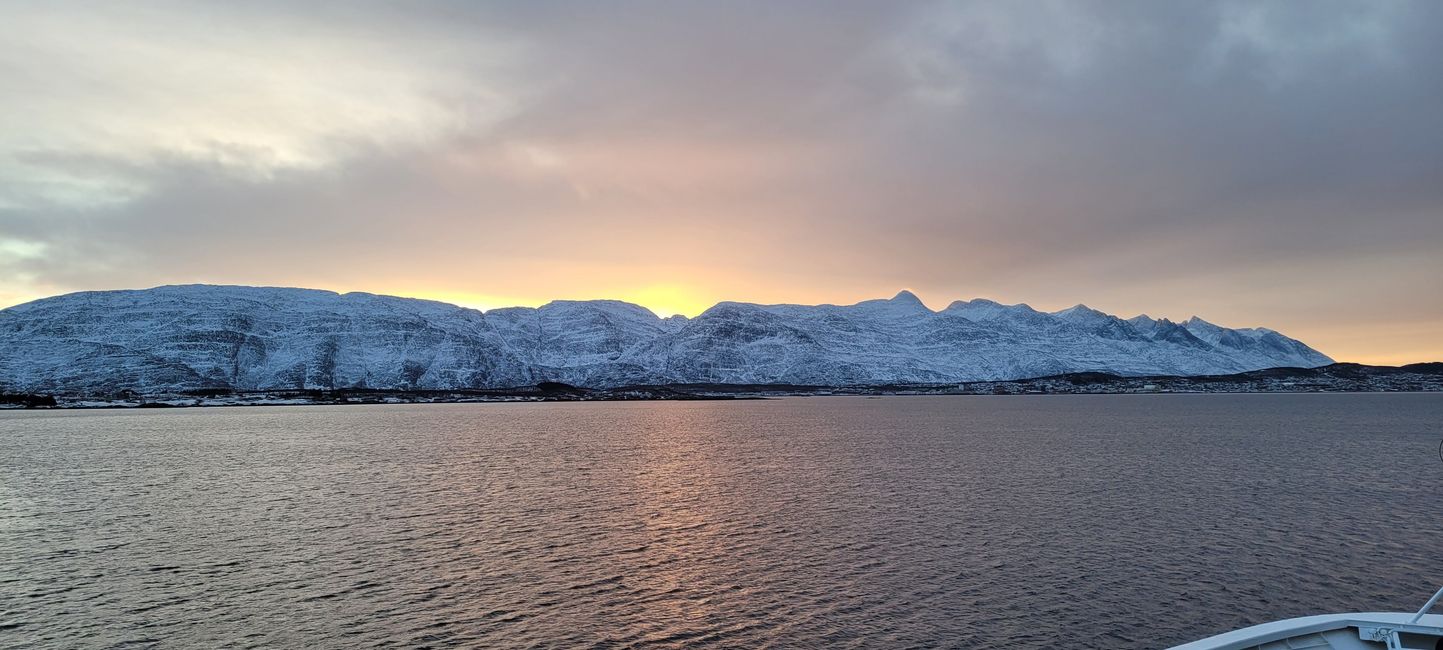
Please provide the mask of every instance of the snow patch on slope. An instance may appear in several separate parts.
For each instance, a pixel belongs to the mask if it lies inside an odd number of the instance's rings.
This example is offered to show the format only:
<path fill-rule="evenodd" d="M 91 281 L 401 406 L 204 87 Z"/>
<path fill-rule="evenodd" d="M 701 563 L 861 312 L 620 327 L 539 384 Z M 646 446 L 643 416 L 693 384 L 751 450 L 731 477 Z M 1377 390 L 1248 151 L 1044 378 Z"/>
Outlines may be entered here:
<path fill-rule="evenodd" d="M 909 292 L 850 305 L 760 305 L 723 301 L 695 318 L 660 318 L 638 305 L 617 301 L 556 301 L 537 308 L 506 308 L 484 312 L 433 301 L 303 289 L 191 285 L 135 291 L 84 292 L 40 300 L 0 311 L 0 390 L 99 395 L 126 389 L 147 392 L 216 387 L 250 389 L 374 387 L 435 389 L 518 386 L 549 380 L 598 387 L 637 383 L 790 383 L 831 385 L 1012 379 L 1079 371 L 1103 371 L 1124 374 L 1219 374 L 1279 366 L 1320 366 L 1332 361 L 1303 344 L 1268 329 L 1226 329 L 1195 317 L 1180 324 L 1144 316 L 1124 320 L 1081 305 L 1051 314 L 983 299 L 956 302 L 935 313 Z"/>

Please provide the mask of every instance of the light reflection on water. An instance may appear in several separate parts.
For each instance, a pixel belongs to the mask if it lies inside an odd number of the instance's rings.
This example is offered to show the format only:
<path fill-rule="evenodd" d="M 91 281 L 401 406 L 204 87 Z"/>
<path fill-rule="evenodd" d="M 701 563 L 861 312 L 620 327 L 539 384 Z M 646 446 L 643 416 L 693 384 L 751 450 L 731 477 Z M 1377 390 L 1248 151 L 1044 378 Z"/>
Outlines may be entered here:
<path fill-rule="evenodd" d="M 1437 453 L 1443 398 L 1437 395 L 1174 396 L 822 398 L 760 401 L 301 407 L 140 411 L 0 413 L 0 646 L 33 647 L 559 646 L 998 647 L 1149 648 L 1274 618 L 1330 611 L 1414 609 L 1443 578 L 1443 518 L 1436 516 L 1443 476 Z"/>

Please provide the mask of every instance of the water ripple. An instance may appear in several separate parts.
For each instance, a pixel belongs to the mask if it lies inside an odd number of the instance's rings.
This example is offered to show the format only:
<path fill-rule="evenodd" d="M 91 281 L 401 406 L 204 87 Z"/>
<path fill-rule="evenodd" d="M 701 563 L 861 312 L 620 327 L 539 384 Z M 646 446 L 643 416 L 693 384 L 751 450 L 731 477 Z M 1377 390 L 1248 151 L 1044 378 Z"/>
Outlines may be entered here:
<path fill-rule="evenodd" d="M 21 648 L 486 647 L 894 647 L 1153 648 L 1264 620 L 1328 611 L 1413 609 L 1443 578 L 1438 565 L 1443 518 L 1430 516 L 1443 490 L 1443 471 L 1435 455 L 1443 398 L 1435 395 L 1088 396 L 1084 397 L 822 398 L 754 402 L 424 405 L 83 412 L 0 413 L 0 646 Z"/>

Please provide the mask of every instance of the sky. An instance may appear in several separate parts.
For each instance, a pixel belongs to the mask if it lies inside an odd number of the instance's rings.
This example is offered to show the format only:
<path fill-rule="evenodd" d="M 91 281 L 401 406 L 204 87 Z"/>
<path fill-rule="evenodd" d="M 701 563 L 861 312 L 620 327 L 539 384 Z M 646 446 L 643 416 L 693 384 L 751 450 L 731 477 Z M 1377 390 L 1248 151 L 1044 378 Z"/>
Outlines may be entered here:
<path fill-rule="evenodd" d="M 626 299 L 660 312 L 694 315 L 717 301 L 849 303 L 911 289 L 933 308 L 976 296 L 1053 311 L 1080 303 L 1123 316 L 1201 317 L 1226 326 L 1270 326 L 1346 362 L 1399 363 L 1443 359 L 1443 2 L 1357 2 L 624 2 L 93 2 L 0 0 L 0 307 L 65 292 L 197 282 L 305 287 L 432 298 L 482 308 L 593 298 Z"/>

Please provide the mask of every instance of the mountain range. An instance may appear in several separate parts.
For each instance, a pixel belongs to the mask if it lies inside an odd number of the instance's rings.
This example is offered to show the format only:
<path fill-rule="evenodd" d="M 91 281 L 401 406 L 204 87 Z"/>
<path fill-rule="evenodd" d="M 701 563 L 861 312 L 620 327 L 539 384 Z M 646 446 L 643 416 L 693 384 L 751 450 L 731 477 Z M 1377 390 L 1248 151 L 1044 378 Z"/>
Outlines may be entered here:
<path fill-rule="evenodd" d="M 764 305 L 723 301 L 697 316 L 661 318 L 641 306 L 613 300 L 555 301 L 538 308 L 473 309 L 428 300 L 304 289 L 183 284 L 150 289 L 71 293 L 0 310 L 0 391 L 96 396 L 124 390 L 153 394 L 215 387 L 242 390 L 313 388 L 457 389 L 511 387 L 550 381 L 593 387 L 678 383 L 846 385 L 1004 380 L 1092 370 L 1132 376 L 1222 374 L 1276 367 L 1318 367 L 1333 360 L 1302 343 L 1266 328 L 1225 328 L 1194 317 L 1181 323 L 1141 316 L 1125 320 L 1081 305 L 1052 313 L 982 299 L 959 301 L 935 312 L 909 292 L 850 305 Z"/>

